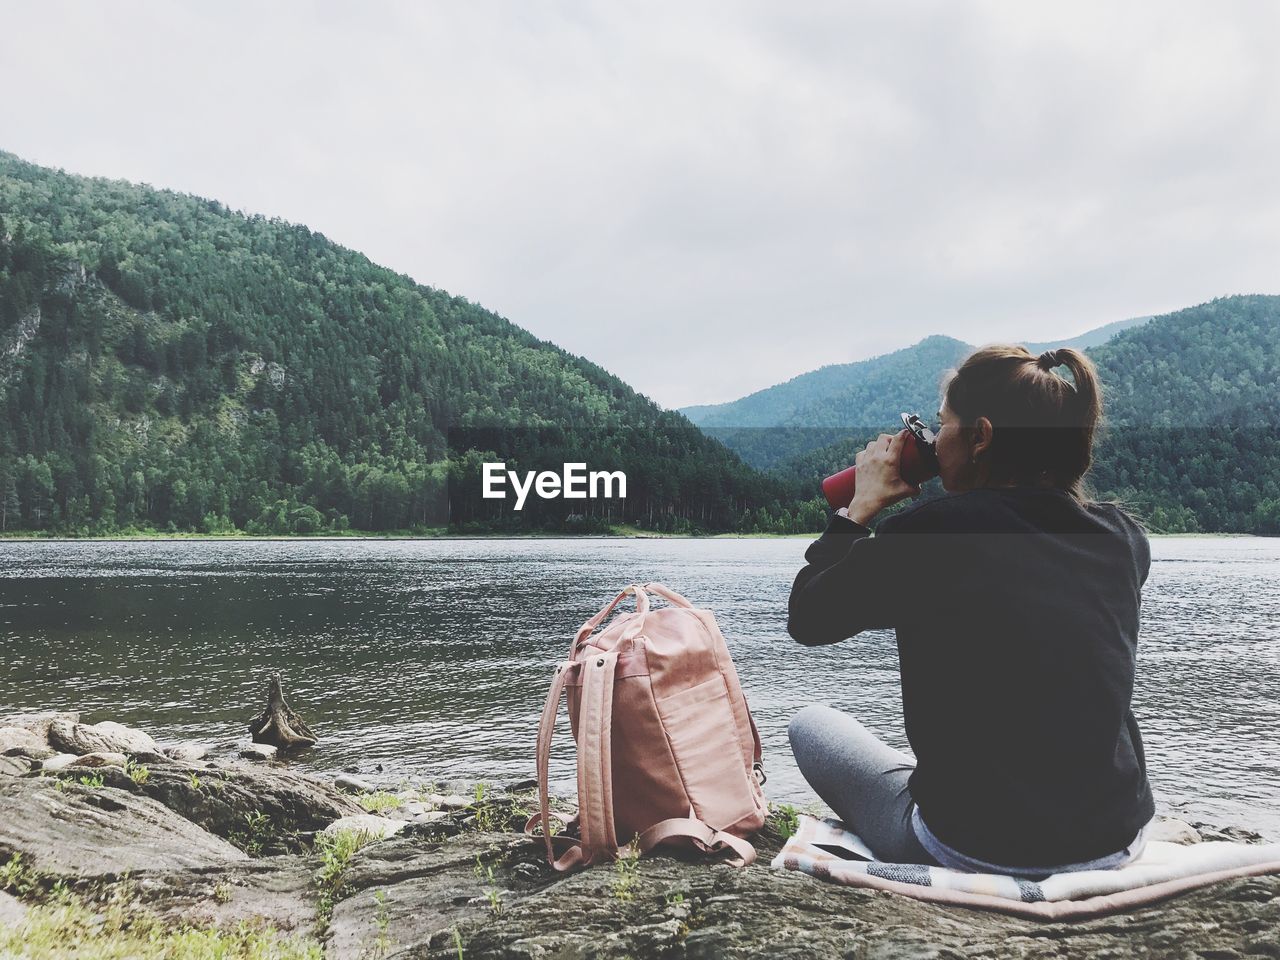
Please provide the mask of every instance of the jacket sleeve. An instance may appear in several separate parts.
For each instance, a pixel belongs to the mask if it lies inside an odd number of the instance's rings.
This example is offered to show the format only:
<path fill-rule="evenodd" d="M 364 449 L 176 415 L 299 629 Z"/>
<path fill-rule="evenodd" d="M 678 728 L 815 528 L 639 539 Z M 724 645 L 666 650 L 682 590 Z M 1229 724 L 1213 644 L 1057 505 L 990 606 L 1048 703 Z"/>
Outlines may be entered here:
<path fill-rule="evenodd" d="M 806 566 L 796 575 L 789 601 L 788 631 L 792 638 L 805 645 L 831 644 L 866 630 L 892 627 L 909 607 L 914 579 L 911 573 L 911 536 L 893 535 L 894 517 L 881 522 L 875 537 L 868 528 L 844 517 L 833 516 L 822 536 L 805 551 Z"/>

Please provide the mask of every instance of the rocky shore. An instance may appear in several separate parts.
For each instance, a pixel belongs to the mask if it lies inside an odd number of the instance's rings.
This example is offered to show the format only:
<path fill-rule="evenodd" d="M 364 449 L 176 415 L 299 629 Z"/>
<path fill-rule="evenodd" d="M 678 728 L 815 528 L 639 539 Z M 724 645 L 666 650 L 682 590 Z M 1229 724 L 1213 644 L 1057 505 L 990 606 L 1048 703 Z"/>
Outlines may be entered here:
<path fill-rule="evenodd" d="M 531 782 L 498 784 L 313 777 L 295 772 L 269 748 L 246 744 L 214 752 L 195 744 L 159 744 L 144 732 L 108 722 L 86 723 L 74 712 L 0 717 L 0 956 L 567 958 L 847 957 L 860 959 L 1065 957 L 1280 958 L 1280 876 L 1228 881 L 1134 913 L 1069 924 L 1037 923 L 983 912 L 934 906 L 895 895 L 844 888 L 767 867 L 783 841 L 784 817 L 775 818 L 758 839 L 760 862 L 746 870 L 654 856 L 561 877 L 544 864 L 541 849 L 517 832 L 535 803 Z M 1245 830 L 1166 821 L 1163 835 L 1191 842 L 1228 835 L 1245 841 L 1262 839 Z"/>

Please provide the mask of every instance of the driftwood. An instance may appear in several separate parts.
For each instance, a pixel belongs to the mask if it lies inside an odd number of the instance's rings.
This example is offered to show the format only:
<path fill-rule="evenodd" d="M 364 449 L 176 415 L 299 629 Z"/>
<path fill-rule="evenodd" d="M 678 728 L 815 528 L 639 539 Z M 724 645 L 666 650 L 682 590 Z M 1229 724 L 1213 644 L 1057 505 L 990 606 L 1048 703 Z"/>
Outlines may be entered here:
<path fill-rule="evenodd" d="M 266 706 L 261 715 L 248 725 L 253 742 L 270 744 L 282 750 L 286 750 L 312 746 L 318 741 L 308 726 L 288 705 L 283 694 L 280 676 L 277 672 L 270 677 Z"/>

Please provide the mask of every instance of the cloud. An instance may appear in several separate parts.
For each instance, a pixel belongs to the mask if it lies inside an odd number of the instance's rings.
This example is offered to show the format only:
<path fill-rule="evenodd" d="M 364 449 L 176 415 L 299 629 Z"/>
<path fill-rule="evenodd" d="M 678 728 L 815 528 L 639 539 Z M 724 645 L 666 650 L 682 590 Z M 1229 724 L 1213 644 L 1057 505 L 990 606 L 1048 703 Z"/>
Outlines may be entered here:
<path fill-rule="evenodd" d="M 1272 51 L 1280 10 L 1274 3 L 806 3 L 475 3 L 85 4 L 53 2 L 9 8 L 0 56 L 22 93 L 0 100 L 1 146 L 37 162 L 214 196 L 235 207 L 300 221 L 419 280 L 469 297 L 571 351 L 589 357 L 668 406 L 729 399 L 819 365 L 870 356 L 940 331 L 973 341 L 1063 336 L 1126 316 L 1169 310 L 1231 292 L 1279 292 L 1280 233 L 1280 67 Z"/>

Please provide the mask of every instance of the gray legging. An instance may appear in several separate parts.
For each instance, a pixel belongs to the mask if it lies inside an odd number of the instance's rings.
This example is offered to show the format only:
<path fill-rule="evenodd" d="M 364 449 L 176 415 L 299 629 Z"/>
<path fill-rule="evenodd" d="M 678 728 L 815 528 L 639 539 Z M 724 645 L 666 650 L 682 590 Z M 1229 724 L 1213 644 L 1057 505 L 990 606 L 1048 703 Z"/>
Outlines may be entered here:
<path fill-rule="evenodd" d="M 861 837 L 877 858 L 885 862 L 937 865 L 936 861 L 919 842 L 910 822 L 914 803 L 906 784 L 916 762 L 909 756 L 885 744 L 852 717 L 828 706 L 812 704 L 798 712 L 789 725 L 788 736 L 800 772 L 820 797 L 852 831 Z"/>

